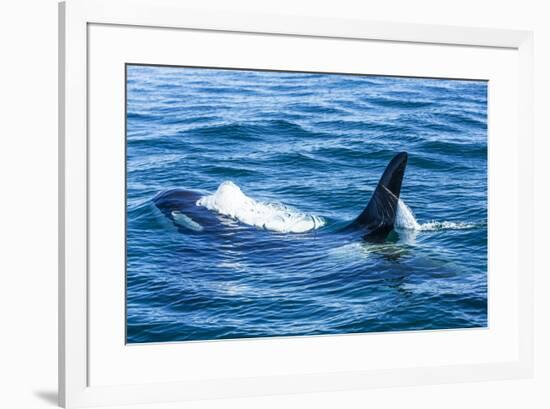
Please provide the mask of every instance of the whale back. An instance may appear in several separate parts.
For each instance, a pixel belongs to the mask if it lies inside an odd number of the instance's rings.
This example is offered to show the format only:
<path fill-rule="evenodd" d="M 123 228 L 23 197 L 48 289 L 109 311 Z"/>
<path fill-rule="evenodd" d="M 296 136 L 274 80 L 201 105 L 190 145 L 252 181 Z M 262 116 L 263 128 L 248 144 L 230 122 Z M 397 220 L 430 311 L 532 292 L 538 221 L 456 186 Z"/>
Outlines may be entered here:
<path fill-rule="evenodd" d="M 367 205 L 360 215 L 340 231 L 347 232 L 360 232 L 363 238 L 370 241 L 383 241 L 394 228 L 399 202 L 400 193 L 408 156 L 406 152 L 401 152 L 390 161 L 380 179 Z M 152 200 L 157 208 L 174 223 L 177 228 L 185 232 L 201 232 L 219 227 L 221 222 L 220 217 L 203 206 L 199 206 L 198 202 L 202 197 L 200 193 L 179 189 L 172 189 L 159 194 Z"/>
<path fill-rule="evenodd" d="M 398 203 L 403 179 L 408 157 L 407 152 L 401 152 L 390 161 L 381 177 L 375 190 L 370 200 L 365 208 L 359 216 L 347 226 L 345 230 L 359 230 L 365 233 L 363 238 L 367 240 L 378 241 L 384 240 L 394 227 L 398 207 Z"/>
<path fill-rule="evenodd" d="M 220 223 L 219 218 L 213 213 L 203 207 L 197 206 L 197 202 L 202 196 L 200 193 L 181 189 L 172 189 L 160 193 L 153 198 L 153 202 L 160 211 L 170 220 L 171 220 L 178 229 L 184 232 L 200 232 L 205 229 L 216 228 Z"/>

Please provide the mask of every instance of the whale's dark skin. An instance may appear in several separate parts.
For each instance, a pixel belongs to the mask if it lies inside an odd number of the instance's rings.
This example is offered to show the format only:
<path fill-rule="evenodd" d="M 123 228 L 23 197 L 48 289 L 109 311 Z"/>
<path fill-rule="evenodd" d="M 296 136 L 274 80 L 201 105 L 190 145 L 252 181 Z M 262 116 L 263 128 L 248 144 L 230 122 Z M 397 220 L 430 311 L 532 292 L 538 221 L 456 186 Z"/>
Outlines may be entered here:
<path fill-rule="evenodd" d="M 359 233 L 364 240 L 376 242 L 384 241 L 394 228 L 400 193 L 408 157 L 407 152 L 400 152 L 390 161 L 380 179 L 366 207 L 358 217 L 343 227 L 333 232 L 352 233 Z M 187 232 L 206 232 L 210 230 L 219 229 L 221 222 L 220 218 L 214 213 L 203 207 L 195 205 L 202 196 L 200 193 L 181 189 L 173 189 L 159 193 L 153 200 L 157 208 L 181 230 Z"/>
<path fill-rule="evenodd" d="M 366 207 L 360 215 L 342 230 L 348 231 L 351 230 L 359 230 L 363 232 L 363 238 L 367 240 L 376 241 L 383 241 L 394 228 L 401 188 L 408 157 L 407 152 L 400 152 L 390 161 L 380 179 L 377 186 Z"/>

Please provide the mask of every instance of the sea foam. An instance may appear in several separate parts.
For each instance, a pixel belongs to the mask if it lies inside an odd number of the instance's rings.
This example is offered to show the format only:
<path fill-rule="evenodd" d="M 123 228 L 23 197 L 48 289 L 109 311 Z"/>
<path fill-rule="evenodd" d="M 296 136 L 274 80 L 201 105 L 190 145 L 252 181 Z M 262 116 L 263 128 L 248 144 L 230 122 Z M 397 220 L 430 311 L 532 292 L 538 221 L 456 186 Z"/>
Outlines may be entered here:
<path fill-rule="evenodd" d="M 318 216 L 305 214 L 291 208 L 278 203 L 261 202 L 253 199 L 245 195 L 237 185 L 230 181 L 226 181 L 221 183 L 214 194 L 202 197 L 197 201 L 197 205 L 235 219 L 244 224 L 282 233 L 301 233 L 316 229 L 325 225 L 325 220 Z"/>
<path fill-rule="evenodd" d="M 423 231 L 450 230 L 455 230 L 468 229 L 476 226 L 472 223 L 454 222 L 445 221 L 441 222 L 437 221 L 432 221 L 420 224 L 416 219 L 411 209 L 401 200 L 399 200 L 398 209 L 395 222 L 396 229 Z"/>

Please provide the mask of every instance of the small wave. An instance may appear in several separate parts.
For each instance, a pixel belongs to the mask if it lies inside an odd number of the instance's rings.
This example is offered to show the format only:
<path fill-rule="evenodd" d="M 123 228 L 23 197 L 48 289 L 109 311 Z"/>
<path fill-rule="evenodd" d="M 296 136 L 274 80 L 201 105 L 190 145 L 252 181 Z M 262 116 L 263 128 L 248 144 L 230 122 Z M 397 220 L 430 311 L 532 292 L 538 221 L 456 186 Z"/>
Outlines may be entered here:
<path fill-rule="evenodd" d="M 432 221 L 424 223 L 418 223 L 411 209 L 400 199 L 395 223 L 398 229 L 422 231 L 454 230 L 458 230 L 467 229 L 475 227 L 475 224 L 471 223 L 445 221 L 441 222 L 437 221 Z"/>
<path fill-rule="evenodd" d="M 426 231 L 449 230 L 460 230 L 474 228 L 475 224 L 474 223 L 456 222 L 442 221 L 444 222 L 433 221 L 421 224 L 421 230 Z"/>
<path fill-rule="evenodd" d="M 261 202 L 255 200 L 245 195 L 237 185 L 230 181 L 222 182 L 214 194 L 203 197 L 197 201 L 197 205 L 205 207 L 208 209 L 237 220 L 244 224 L 282 233 L 301 233 L 320 228 L 326 224 L 323 218 L 313 215 L 304 214 L 282 204 Z"/>
<path fill-rule="evenodd" d="M 434 102 L 427 100 L 416 100 L 412 99 L 406 100 L 402 99 L 390 98 L 378 96 L 379 97 L 368 97 L 364 99 L 367 102 L 374 105 L 391 108 L 410 109 L 430 107 Z"/>

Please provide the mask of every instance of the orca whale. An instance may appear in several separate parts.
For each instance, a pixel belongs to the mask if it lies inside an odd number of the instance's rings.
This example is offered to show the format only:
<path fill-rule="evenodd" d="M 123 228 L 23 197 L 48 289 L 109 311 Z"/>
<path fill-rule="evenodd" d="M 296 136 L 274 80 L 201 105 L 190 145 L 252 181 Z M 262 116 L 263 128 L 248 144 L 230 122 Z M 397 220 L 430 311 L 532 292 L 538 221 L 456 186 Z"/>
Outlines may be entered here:
<path fill-rule="evenodd" d="M 400 152 L 391 159 L 381 177 L 368 203 L 359 216 L 336 231 L 343 233 L 359 233 L 364 240 L 377 242 L 385 240 L 389 234 L 394 228 L 401 188 L 408 157 L 407 152 Z M 181 230 L 190 233 L 198 233 L 220 228 L 221 221 L 216 213 L 204 207 L 197 204 L 203 195 L 197 192 L 180 189 L 172 189 L 160 193 L 152 200 L 157 208 Z"/>

